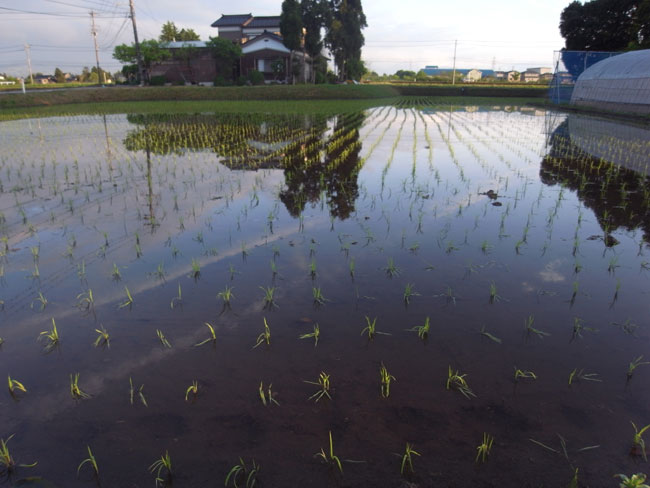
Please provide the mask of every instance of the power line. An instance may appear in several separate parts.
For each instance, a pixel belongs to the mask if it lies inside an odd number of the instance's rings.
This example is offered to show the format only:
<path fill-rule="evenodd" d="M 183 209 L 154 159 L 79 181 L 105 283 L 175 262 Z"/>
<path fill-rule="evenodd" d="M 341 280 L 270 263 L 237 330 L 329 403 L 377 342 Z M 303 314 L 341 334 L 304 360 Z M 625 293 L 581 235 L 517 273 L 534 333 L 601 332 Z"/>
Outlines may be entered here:
<path fill-rule="evenodd" d="M 14 12 L 40 15 L 44 15 L 60 17 L 73 18 L 82 18 L 86 19 L 88 17 L 80 14 L 63 12 L 63 13 L 52 12 L 34 11 L 17 9 L 6 7 L 0 7 L 0 10 L 5 10 L 10 12 L 5 15 L 9 15 Z M 111 18 L 109 17 L 103 16 L 102 18 Z"/>

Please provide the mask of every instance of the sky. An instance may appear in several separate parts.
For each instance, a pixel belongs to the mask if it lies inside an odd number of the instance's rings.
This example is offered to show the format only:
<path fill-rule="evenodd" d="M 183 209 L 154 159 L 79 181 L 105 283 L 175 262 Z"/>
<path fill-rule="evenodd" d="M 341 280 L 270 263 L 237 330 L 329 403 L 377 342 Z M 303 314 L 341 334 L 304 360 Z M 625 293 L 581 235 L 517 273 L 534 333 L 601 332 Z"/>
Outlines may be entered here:
<path fill-rule="evenodd" d="M 555 52 L 564 46 L 558 27 L 561 12 L 570 0 L 474 0 L 453 1 L 431 0 L 364 0 L 363 7 L 369 26 L 363 31 L 366 41 L 361 56 L 370 70 L 382 74 L 404 69 L 416 71 L 428 65 L 436 65 L 442 68 L 452 67 L 456 48 L 456 68 L 523 70 L 529 67 L 552 67 Z M 112 58 L 113 46 L 124 43 L 133 43 L 133 29 L 128 17 L 128 0 L 0 0 L 0 72 L 23 77 L 27 72 L 27 55 L 24 45 L 28 43 L 33 72 L 52 74 L 56 66 L 65 72 L 79 73 L 83 67 L 96 65 L 91 30 L 90 10 L 95 10 L 100 67 L 112 73 L 121 69 L 121 64 Z M 179 28 L 193 28 L 204 41 L 218 32 L 209 26 L 223 14 L 251 13 L 255 15 L 280 15 L 282 0 L 134 0 L 139 39 L 158 38 L 163 23 L 171 19 Z"/>

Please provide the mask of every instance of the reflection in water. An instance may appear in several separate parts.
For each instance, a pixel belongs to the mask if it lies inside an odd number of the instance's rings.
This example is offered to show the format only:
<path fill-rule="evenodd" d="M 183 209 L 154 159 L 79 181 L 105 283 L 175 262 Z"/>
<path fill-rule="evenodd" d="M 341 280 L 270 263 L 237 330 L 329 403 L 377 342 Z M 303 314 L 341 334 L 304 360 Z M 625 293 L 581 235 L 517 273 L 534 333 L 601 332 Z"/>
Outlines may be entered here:
<path fill-rule="evenodd" d="M 222 164 L 236 170 L 283 169 L 285 174 L 285 186 L 279 196 L 292 216 L 301 215 L 307 203 L 317 203 L 321 197 L 325 199 L 333 217 L 344 219 L 354 212 L 354 203 L 358 195 L 358 173 L 361 168 L 359 157 L 361 147 L 359 128 L 366 117 L 363 113 L 336 116 L 329 120 L 323 116 L 257 115 L 128 115 L 128 121 L 143 127 L 129 133 L 123 143 L 129 151 L 143 151 L 147 153 L 148 171 L 150 175 L 150 154 L 182 154 L 187 151 L 212 151 L 218 155 Z"/>
<path fill-rule="evenodd" d="M 642 228 L 645 242 L 650 242 L 650 181 L 648 170 L 650 159 L 650 130 L 615 122 L 577 115 L 571 115 L 551 134 L 549 151 L 542 161 L 540 175 L 542 182 L 548 185 L 562 184 L 577 192 L 579 199 L 594 212 L 604 233 L 605 243 L 609 245 L 616 244 L 609 234 L 620 227 L 630 230 Z"/>

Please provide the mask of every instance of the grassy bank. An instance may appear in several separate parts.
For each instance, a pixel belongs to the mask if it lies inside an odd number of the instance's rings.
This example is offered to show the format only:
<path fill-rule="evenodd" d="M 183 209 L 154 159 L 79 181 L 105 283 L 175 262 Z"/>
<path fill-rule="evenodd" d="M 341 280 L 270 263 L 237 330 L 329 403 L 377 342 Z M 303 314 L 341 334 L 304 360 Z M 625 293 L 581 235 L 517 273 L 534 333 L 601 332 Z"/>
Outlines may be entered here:
<path fill-rule="evenodd" d="M 12 120 L 26 118 L 35 118 L 92 114 L 136 113 L 142 114 L 201 113 L 303 113 L 332 115 L 363 110 L 379 105 L 394 105 L 403 107 L 441 106 L 445 110 L 456 110 L 467 106 L 496 105 L 523 106 L 537 99 L 531 98 L 503 98 L 499 99 L 480 97 L 405 97 L 396 96 L 388 98 L 309 100 L 201 100 L 109 102 L 65 104 L 27 107 L 7 108 L 0 111 L 0 120 Z"/>
<path fill-rule="evenodd" d="M 173 101 L 226 100 L 231 101 L 262 100 L 361 100 L 407 96 L 427 97 L 434 96 L 524 97 L 539 98 L 544 96 L 546 91 L 539 87 L 522 87 L 471 85 L 464 86 L 432 85 L 395 86 L 391 85 L 308 85 L 286 86 L 275 86 L 231 87 L 121 87 L 89 88 L 81 90 L 72 90 L 2 94 L 0 98 L 0 109 L 6 109 L 24 107 L 41 107 L 64 104 L 143 101 Z"/>

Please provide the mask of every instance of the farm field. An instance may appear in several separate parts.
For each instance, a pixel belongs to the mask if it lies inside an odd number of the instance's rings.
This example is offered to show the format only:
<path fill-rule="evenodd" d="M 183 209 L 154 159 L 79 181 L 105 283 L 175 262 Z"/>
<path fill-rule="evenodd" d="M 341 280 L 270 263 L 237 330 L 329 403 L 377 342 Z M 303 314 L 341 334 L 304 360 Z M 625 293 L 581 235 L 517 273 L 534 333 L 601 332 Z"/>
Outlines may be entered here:
<path fill-rule="evenodd" d="M 339 113 L 248 113 L 118 114 L 48 117 L 0 122 L 0 375 L 8 376 L 8 390 L 0 398 L 0 471 L 8 471 L 6 485 L 62 487 L 219 486 L 383 486 L 500 487 L 618 486 L 616 475 L 650 471 L 645 444 L 650 432 L 650 343 L 648 294 L 650 274 L 650 130 L 614 122 L 523 107 L 504 100 L 454 108 L 422 98 L 408 98 L 386 105 Z"/>

